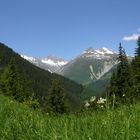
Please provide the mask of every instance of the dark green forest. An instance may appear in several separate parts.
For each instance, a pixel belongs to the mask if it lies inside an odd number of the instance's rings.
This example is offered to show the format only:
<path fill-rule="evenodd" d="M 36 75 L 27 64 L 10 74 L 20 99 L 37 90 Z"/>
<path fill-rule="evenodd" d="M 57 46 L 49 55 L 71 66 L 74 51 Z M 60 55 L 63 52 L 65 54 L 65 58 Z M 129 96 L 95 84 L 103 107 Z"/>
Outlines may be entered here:
<path fill-rule="evenodd" d="M 69 105 L 70 109 L 74 109 L 79 106 L 81 105 L 81 101 L 80 96 L 83 89 L 82 85 L 80 85 L 64 77 L 60 76 L 56 74 L 51 74 L 50 72 L 40 69 L 24 59 L 20 57 L 20 55 L 16 53 L 10 48 L 4 44 L 0 42 L 0 74 L 1 80 L 0 78 L 1 84 L 0 83 L 2 93 L 8 96 L 13 96 L 13 98 L 21 102 L 28 99 L 32 97 L 33 98 L 39 101 L 40 106 L 44 108 L 46 105 L 46 96 L 47 96 L 50 89 L 51 88 L 53 79 L 59 79 L 60 82 L 64 91 L 67 101 Z"/>
<path fill-rule="evenodd" d="M 108 97 L 112 100 L 113 104 L 128 103 L 134 103 L 140 99 L 140 37 L 138 37 L 137 43 L 137 47 L 135 50 L 135 56 L 130 64 L 126 55 L 125 50 L 120 43 L 119 47 L 119 51 L 118 60 L 119 63 L 116 70 L 113 73 L 110 81 L 110 85 L 108 91 Z"/>

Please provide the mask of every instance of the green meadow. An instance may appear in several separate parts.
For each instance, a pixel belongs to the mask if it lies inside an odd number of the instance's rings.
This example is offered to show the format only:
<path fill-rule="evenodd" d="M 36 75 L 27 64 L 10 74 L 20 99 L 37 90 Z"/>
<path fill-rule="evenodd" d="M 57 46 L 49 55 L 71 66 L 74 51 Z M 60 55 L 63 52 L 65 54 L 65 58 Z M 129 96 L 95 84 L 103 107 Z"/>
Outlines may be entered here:
<path fill-rule="evenodd" d="M 53 116 L 46 113 L 42 113 L 42 112 L 38 110 L 34 110 L 25 105 L 19 103 L 0 94 L 0 136 L 1 140 L 95 140 L 140 140 L 140 104 L 138 104 L 127 106 L 122 106 L 116 109 L 99 110 L 92 112 L 86 112 L 77 114 L 61 115 Z"/>

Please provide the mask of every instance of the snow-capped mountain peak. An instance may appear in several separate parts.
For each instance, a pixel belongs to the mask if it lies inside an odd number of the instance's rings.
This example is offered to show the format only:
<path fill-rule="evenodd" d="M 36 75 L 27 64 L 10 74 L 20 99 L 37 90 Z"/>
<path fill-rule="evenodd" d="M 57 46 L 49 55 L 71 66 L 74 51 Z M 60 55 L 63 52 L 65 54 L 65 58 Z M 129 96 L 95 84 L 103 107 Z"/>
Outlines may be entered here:
<path fill-rule="evenodd" d="M 21 55 L 21 57 L 25 59 L 31 63 L 43 69 L 50 71 L 52 73 L 56 72 L 56 71 L 66 64 L 69 63 L 61 58 L 54 56 L 50 56 L 52 55 L 45 57 L 47 58 L 41 58 L 43 59 L 39 58 L 29 57 L 25 55 Z"/>
<path fill-rule="evenodd" d="M 68 61 L 65 61 L 61 58 L 54 56 L 49 56 L 47 57 L 42 59 L 41 62 L 47 64 L 55 66 L 62 66 L 68 63 L 66 62 Z"/>
<path fill-rule="evenodd" d="M 91 47 L 87 48 L 82 54 L 88 53 L 91 54 L 89 53 L 94 53 L 94 49 Z"/>
<path fill-rule="evenodd" d="M 35 63 L 36 62 L 36 58 L 32 57 L 29 57 L 25 55 L 21 55 L 21 57 L 31 62 Z"/>
<path fill-rule="evenodd" d="M 107 54 L 114 54 L 116 52 L 114 52 L 110 49 L 104 47 L 100 49 L 99 49 L 102 53 Z"/>
<path fill-rule="evenodd" d="M 111 50 L 104 47 L 99 49 L 94 49 L 91 47 L 87 49 L 79 56 L 85 57 L 89 58 L 87 57 L 92 57 L 98 59 L 109 58 L 111 55 L 116 54 L 115 52 Z"/>

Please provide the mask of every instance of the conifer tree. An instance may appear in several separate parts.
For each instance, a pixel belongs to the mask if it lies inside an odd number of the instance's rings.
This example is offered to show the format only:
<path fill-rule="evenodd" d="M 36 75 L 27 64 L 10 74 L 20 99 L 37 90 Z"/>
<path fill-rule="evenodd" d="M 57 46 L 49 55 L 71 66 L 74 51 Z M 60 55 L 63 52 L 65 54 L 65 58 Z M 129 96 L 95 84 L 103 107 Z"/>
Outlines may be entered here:
<path fill-rule="evenodd" d="M 140 37 L 139 35 L 137 42 L 137 46 L 138 46 L 135 51 L 135 57 L 132 62 L 133 77 L 133 81 L 134 81 L 133 87 L 131 91 L 132 93 L 133 91 L 133 95 L 136 99 L 137 98 L 139 97 L 140 99 Z"/>
<path fill-rule="evenodd" d="M 122 102 L 123 101 L 127 99 L 125 98 L 129 98 L 130 94 L 129 96 L 129 92 L 131 85 L 131 80 L 130 82 L 131 75 L 130 77 L 131 73 L 130 66 L 128 62 L 127 55 L 126 57 L 125 51 L 120 42 L 119 49 L 118 64 L 116 72 L 114 72 L 112 76 L 110 81 L 109 94 L 110 97 L 113 98 L 115 97 L 115 100 L 118 101 Z"/>
<path fill-rule="evenodd" d="M 8 96 L 15 96 L 17 91 L 17 84 L 16 86 L 17 82 L 17 69 L 13 62 L 13 60 L 11 60 L 11 61 L 5 69 L 1 77 L 1 89 L 2 93 Z"/>
<path fill-rule="evenodd" d="M 27 77 L 21 76 L 21 75 L 16 65 L 16 61 L 13 57 L 10 62 L 6 68 L 5 67 L 4 71 L 1 76 L 0 83 L 0 89 L 1 91 L 4 95 L 12 97 L 17 100 L 21 102 L 22 102 L 28 99 L 29 97 L 33 92 L 33 91 L 30 87 L 28 83 L 30 82 L 25 78 Z"/>
<path fill-rule="evenodd" d="M 136 54 L 135 52 L 136 56 L 136 57 L 140 57 L 140 36 L 139 36 L 137 41 L 137 45 L 138 47 L 136 49 Z"/>
<path fill-rule="evenodd" d="M 110 82 L 110 86 L 107 90 L 108 93 L 109 91 L 109 96 L 113 96 L 117 91 L 118 90 L 117 87 L 118 89 L 117 84 L 117 76 L 115 71 L 114 71 L 111 77 Z"/>
<path fill-rule="evenodd" d="M 127 95 L 129 91 L 130 79 L 130 68 L 127 57 L 125 53 L 125 51 L 123 47 L 122 47 L 120 43 L 119 50 L 119 56 L 118 61 L 119 59 L 119 64 L 117 68 L 117 78 L 118 92 L 117 94 L 121 97 L 126 95 L 126 93 Z"/>
<path fill-rule="evenodd" d="M 58 113 L 62 114 L 68 112 L 68 104 L 64 90 L 63 86 L 61 85 L 63 84 L 61 84 L 59 79 L 55 77 L 54 79 L 53 77 L 52 84 L 52 85 L 49 90 L 48 96 L 46 97 L 47 107 L 48 111 L 55 112 L 53 113 Z"/>

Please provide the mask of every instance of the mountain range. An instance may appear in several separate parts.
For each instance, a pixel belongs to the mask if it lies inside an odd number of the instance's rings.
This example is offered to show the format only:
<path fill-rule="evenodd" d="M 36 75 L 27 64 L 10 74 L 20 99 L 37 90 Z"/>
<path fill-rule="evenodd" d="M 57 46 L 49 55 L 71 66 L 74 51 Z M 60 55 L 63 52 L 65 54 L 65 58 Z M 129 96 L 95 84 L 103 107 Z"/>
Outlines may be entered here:
<path fill-rule="evenodd" d="M 25 55 L 21 55 L 21 57 L 22 57 L 30 62 L 35 65 L 43 69 L 47 70 L 52 73 L 57 73 L 57 72 L 63 65 L 67 64 L 67 61 L 63 60 L 63 59 L 56 56 L 51 56 L 51 55 L 44 58 L 39 59 L 41 58 L 29 57 Z"/>
<path fill-rule="evenodd" d="M 56 73 L 72 80 L 78 83 L 83 85 L 85 87 L 84 89 L 83 96 L 87 97 L 92 95 L 96 95 L 99 96 L 103 95 L 109 83 L 109 81 L 113 71 L 115 70 L 118 63 L 119 63 L 117 57 L 118 59 L 118 54 L 112 50 L 104 47 L 99 49 L 94 49 L 91 47 L 84 51 L 78 56 L 69 61 L 65 61 L 64 59 L 54 56 L 49 56 L 45 58 L 40 59 L 38 58 L 28 57 L 24 55 L 21 55 L 23 58 L 29 61 L 35 65 L 39 67 L 49 71 L 52 73 Z M 131 60 L 133 58 L 131 57 L 127 57 Z"/>
<path fill-rule="evenodd" d="M 109 60 L 113 55 L 113 57 L 117 55 L 116 53 L 111 50 L 107 49 L 108 48 L 104 48 L 98 49 L 88 48 L 78 56 L 75 58 L 69 61 L 66 61 L 62 58 L 56 56 L 50 55 L 44 58 L 41 58 L 29 57 L 25 55 L 21 55 L 21 57 L 22 57 L 30 62 L 35 65 L 43 69 L 50 71 L 52 73 L 59 73 L 57 74 L 65 75 L 65 71 L 67 72 L 68 70 L 64 70 L 68 67 L 77 61 L 81 59 L 82 60 L 106 60 L 104 59 Z M 99 74 L 99 72 L 96 76 L 93 71 L 93 67 L 89 65 L 89 68 L 91 72 L 90 77 L 98 79 L 101 79 L 99 78 L 110 69 L 110 67 L 106 67 L 108 68 L 106 69 Z M 105 66 L 108 66 L 108 64 L 105 64 Z"/>
<path fill-rule="evenodd" d="M 1 43 L 0 46 L 0 55 L 1 59 L 0 70 L 2 70 L 8 63 L 11 58 L 14 57 L 16 58 L 18 67 L 20 67 L 21 71 L 21 73 L 27 76 L 32 82 L 33 80 L 32 84 L 33 88 L 36 92 L 41 98 L 46 94 L 47 94 L 48 87 L 50 86 L 51 80 L 53 76 L 58 76 L 61 80 L 64 85 L 65 90 L 66 88 L 67 95 L 71 98 L 70 100 L 75 104 L 77 99 L 75 98 L 86 98 L 90 97 L 94 95 L 99 96 L 103 96 L 108 85 L 113 71 L 115 71 L 118 63 L 118 54 L 112 50 L 105 48 L 105 47 L 98 49 L 89 48 L 82 52 L 81 54 L 69 61 L 65 61 L 64 59 L 54 56 L 48 56 L 44 58 L 39 58 L 29 57 L 25 55 L 19 55 L 5 45 Z M 128 57 L 130 61 L 131 59 L 132 61 L 132 57 Z"/>

